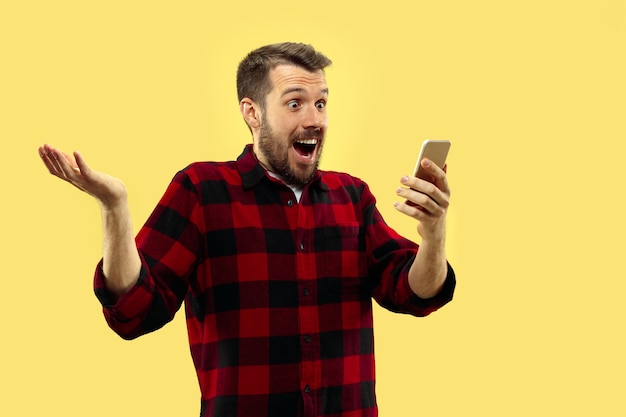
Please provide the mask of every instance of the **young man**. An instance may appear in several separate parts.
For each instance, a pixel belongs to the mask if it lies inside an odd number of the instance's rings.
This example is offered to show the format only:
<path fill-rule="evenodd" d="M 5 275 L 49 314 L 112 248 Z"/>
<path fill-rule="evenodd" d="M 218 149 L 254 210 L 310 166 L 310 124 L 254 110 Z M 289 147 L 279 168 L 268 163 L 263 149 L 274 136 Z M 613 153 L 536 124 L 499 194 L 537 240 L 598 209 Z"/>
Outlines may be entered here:
<path fill-rule="evenodd" d="M 250 53 L 239 65 L 237 82 L 241 113 L 254 138 L 235 162 L 194 163 L 177 174 L 147 222 L 134 240 L 125 188 L 122 181 L 91 169 L 79 153 L 69 156 L 46 144 L 38 150 L 49 171 L 95 197 L 100 203 L 105 230 L 103 257 L 95 273 L 95 291 L 110 326 L 123 338 L 134 338 L 167 324 L 185 300 L 190 347 L 202 392 L 201 416 L 376 416 L 372 314 L 372 298 L 389 310 L 424 316 L 452 300 L 456 278 L 444 255 L 445 220 L 450 194 L 445 172 L 427 160 L 422 164 L 436 180 L 432 183 L 406 176 L 396 194 L 411 203 L 397 203 L 397 210 L 417 220 L 417 230 L 422 239 L 421 247 L 397 234 L 385 224 L 365 183 L 347 174 L 317 170 L 327 127 L 326 106 L 329 92 L 323 71 L 331 61 L 308 45 L 285 43 L 262 47 Z"/>

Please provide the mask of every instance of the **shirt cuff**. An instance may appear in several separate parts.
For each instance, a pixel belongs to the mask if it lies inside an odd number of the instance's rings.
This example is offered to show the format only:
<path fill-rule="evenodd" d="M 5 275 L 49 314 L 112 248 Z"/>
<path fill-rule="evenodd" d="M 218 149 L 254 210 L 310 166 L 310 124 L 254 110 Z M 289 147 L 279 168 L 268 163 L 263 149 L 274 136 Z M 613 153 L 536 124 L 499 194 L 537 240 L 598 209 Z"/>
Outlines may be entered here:
<path fill-rule="evenodd" d="M 149 297 L 145 296 L 150 292 L 145 290 L 149 287 L 149 274 L 148 270 L 142 262 L 139 278 L 136 283 L 126 292 L 118 298 L 109 292 L 105 284 L 105 276 L 103 270 L 103 261 L 101 260 L 97 265 L 94 277 L 94 291 L 97 298 L 105 310 L 121 320 L 127 320 L 133 317 L 147 305 L 150 303 Z"/>
<path fill-rule="evenodd" d="M 411 295 L 410 300 L 411 304 L 427 309 L 436 309 L 446 304 L 452 300 L 456 285 L 456 279 L 454 270 L 448 262 L 447 265 L 447 275 L 440 291 L 434 296 L 430 298 L 422 298 L 415 294 L 410 287 L 408 280 L 408 273 L 403 281 Z"/>

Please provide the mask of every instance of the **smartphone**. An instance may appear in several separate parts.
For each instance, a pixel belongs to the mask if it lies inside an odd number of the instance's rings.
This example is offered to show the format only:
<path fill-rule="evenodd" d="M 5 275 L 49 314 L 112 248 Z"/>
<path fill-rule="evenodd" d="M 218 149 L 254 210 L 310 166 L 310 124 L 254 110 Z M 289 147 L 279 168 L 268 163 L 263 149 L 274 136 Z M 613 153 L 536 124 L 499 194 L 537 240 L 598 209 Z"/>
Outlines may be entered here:
<path fill-rule="evenodd" d="M 426 180 L 430 182 L 434 182 L 434 178 L 427 174 L 421 166 L 421 162 L 423 158 L 427 158 L 437 165 L 438 167 L 443 168 L 445 164 L 448 153 L 451 143 L 449 140 L 425 140 L 422 145 L 414 170 L 414 176 Z"/>

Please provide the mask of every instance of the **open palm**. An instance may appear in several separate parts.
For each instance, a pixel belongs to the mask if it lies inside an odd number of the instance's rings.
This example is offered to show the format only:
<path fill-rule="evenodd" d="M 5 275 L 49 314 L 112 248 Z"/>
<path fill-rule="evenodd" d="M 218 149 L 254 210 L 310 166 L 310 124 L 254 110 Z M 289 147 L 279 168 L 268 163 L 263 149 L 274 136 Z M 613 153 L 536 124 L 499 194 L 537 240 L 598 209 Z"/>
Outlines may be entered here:
<path fill-rule="evenodd" d="M 50 173 L 94 197 L 103 205 L 107 207 L 111 207 L 126 199 L 127 195 L 126 188 L 121 180 L 104 173 L 92 170 L 87 164 L 82 156 L 79 152 L 75 152 L 71 155 L 54 148 L 47 143 L 39 148 L 39 154 Z"/>

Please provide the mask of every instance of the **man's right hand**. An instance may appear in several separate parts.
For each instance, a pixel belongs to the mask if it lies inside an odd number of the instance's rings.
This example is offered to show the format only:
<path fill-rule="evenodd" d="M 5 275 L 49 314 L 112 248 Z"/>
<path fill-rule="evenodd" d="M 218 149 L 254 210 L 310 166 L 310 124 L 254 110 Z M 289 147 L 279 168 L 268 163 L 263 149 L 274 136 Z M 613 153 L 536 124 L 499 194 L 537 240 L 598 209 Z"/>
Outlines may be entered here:
<path fill-rule="evenodd" d="M 106 174 L 92 170 L 86 163 L 80 153 L 74 152 L 72 156 L 64 153 L 46 144 L 39 148 L 39 154 L 51 174 L 71 184 L 94 197 L 99 201 L 102 210 L 103 230 L 103 269 L 106 287 L 113 296 L 119 297 L 136 283 L 141 269 L 141 261 L 135 243 L 128 203 L 126 188 L 121 180 Z"/>
<path fill-rule="evenodd" d="M 39 148 L 39 154 L 50 173 L 55 176 L 73 185 L 83 191 L 96 198 L 105 209 L 110 209 L 114 208 L 121 203 L 125 203 L 127 196 L 126 188 L 121 180 L 110 175 L 92 170 L 87 164 L 82 156 L 79 152 L 75 152 L 71 155 L 65 153 L 46 144 Z"/>

